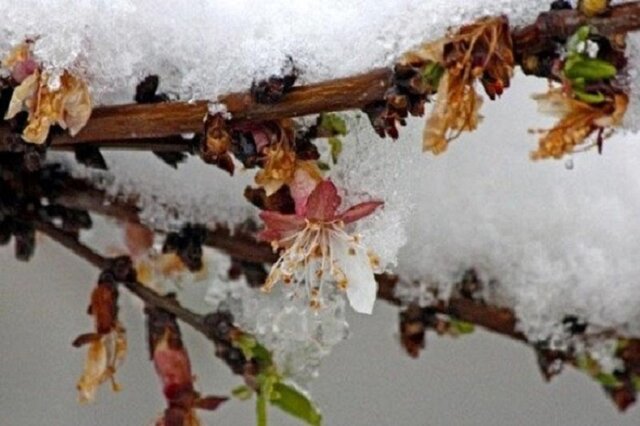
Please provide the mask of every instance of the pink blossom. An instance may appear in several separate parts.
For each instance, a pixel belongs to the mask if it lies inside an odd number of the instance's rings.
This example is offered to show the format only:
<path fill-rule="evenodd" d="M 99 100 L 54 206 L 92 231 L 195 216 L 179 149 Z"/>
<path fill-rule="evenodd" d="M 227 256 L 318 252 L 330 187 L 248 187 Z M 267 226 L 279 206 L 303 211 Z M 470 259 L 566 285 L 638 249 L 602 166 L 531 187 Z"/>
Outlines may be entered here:
<path fill-rule="evenodd" d="M 329 280 L 339 289 L 345 290 L 351 306 L 358 312 L 371 314 L 376 297 L 377 287 L 373 270 L 378 264 L 377 258 L 362 245 L 359 236 L 348 235 L 344 230 L 345 226 L 371 214 L 379 207 L 383 205 L 383 201 L 371 201 L 358 204 L 338 214 L 341 200 L 336 187 L 329 179 L 319 183 L 304 200 L 304 205 L 296 205 L 296 214 L 288 215 L 267 211 L 260 214 L 267 227 L 258 235 L 263 240 L 270 241 L 275 248 L 285 248 L 283 254 L 272 268 L 264 288 L 267 292 L 277 283 L 281 281 L 296 292 L 299 287 L 303 287 L 312 306 L 319 307 L 328 290 L 322 285 Z"/>
<path fill-rule="evenodd" d="M 287 215 L 271 211 L 260 212 L 260 216 L 267 227 L 259 234 L 259 238 L 266 241 L 280 240 L 303 229 L 308 221 L 325 222 L 332 222 L 341 221 L 344 225 L 352 223 L 373 213 L 376 209 L 384 204 L 382 201 L 372 201 L 360 203 L 337 215 L 337 210 L 341 203 L 341 198 L 338 194 L 336 186 L 328 179 L 318 184 L 305 201 L 304 209 L 295 209 L 300 212 L 293 215 Z"/>

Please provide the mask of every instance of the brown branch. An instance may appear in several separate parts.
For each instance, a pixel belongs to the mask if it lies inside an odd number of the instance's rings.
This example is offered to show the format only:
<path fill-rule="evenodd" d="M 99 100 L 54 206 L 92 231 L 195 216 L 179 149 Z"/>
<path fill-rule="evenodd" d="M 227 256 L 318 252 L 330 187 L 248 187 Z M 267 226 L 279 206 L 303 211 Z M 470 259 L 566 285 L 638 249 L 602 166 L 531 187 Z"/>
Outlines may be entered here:
<path fill-rule="evenodd" d="M 514 313 L 509 309 L 491 306 L 462 297 L 454 297 L 446 303 L 441 302 L 434 306 L 439 313 L 455 316 L 465 321 L 473 323 L 494 332 L 527 342 L 526 337 L 516 329 L 517 319 Z M 122 200 L 109 201 L 104 192 L 91 187 L 83 181 L 71 179 L 64 186 L 62 193 L 55 201 L 68 208 L 80 209 L 116 218 L 120 220 L 139 223 L 138 210 L 129 202 Z M 220 227 L 208 231 L 208 236 L 205 244 L 223 251 L 237 259 L 249 262 L 260 263 L 274 263 L 278 257 L 268 244 L 257 241 L 251 233 L 239 232 L 232 233 L 228 228 Z M 379 285 L 378 298 L 400 307 L 401 302 L 395 295 L 395 288 L 399 280 L 397 276 L 389 274 L 381 274 L 376 277 Z"/>
<path fill-rule="evenodd" d="M 77 238 L 61 230 L 50 224 L 40 221 L 34 221 L 33 224 L 38 231 L 48 236 L 53 240 L 70 250 L 71 252 L 99 269 L 106 269 L 110 264 L 109 259 L 97 253 L 90 248 L 79 242 Z"/>
<path fill-rule="evenodd" d="M 204 121 L 208 113 L 208 101 L 197 102 L 170 102 L 150 104 L 137 104 L 101 107 L 94 110 L 88 123 L 76 137 L 63 134 L 53 137 L 52 147 L 65 146 L 68 150 L 73 144 L 84 143 L 93 143 L 106 140 L 109 147 L 119 146 L 129 150 L 131 144 L 137 148 L 145 144 L 139 139 L 152 139 L 151 144 L 163 144 L 163 139 L 172 136 L 191 133 L 203 133 Z M 329 81 L 295 88 L 278 103 L 274 105 L 266 105 L 255 103 L 249 93 L 238 93 L 222 96 L 219 101 L 225 104 L 234 121 L 261 121 L 284 117 L 295 117 L 328 111 L 339 111 L 360 108 L 369 103 L 382 98 L 389 85 L 391 74 L 390 69 L 378 69 L 359 76 Z M 10 129 L 5 125 L 0 126 L 0 143 L 10 137 Z M 186 149 L 186 145 L 178 148 Z"/>
<path fill-rule="evenodd" d="M 184 150 L 187 146 L 161 139 L 188 133 L 203 133 L 203 121 L 208 113 L 208 101 L 176 102 L 106 106 L 95 109 L 86 127 L 74 139 L 66 134 L 53 137 L 52 146 L 69 149 L 69 145 L 81 143 L 95 143 L 105 141 L 106 146 L 112 148 L 160 150 L 160 145 L 170 144 L 171 149 Z M 370 103 L 382 100 L 391 83 L 392 69 L 380 68 L 361 75 L 297 87 L 276 104 L 268 105 L 256 103 L 248 92 L 230 94 L 219 97 L 218 101 L 225 104 L 234 121 L 261 121 L 289 117 L 295 117 L 324 112 L 359 109 Z M 613 6 L 605 16 L 588 19 L 575 10 L 564 10 L 542 13 L 533 24 L 514 30 L 512 34 L 516 56 L 541 50 L 556 37 L 566 37 L 586 23 L 593 25 L 603 34 L 607 35 L 630 32 L 640 28 L 640 1 Z M 11 137 L 11 131 L 6 123 L 0 126 L 0 147 L 7 146 Z"/>
<path fill-rule="evenodd" d="M 513 311 L 506 308 L 491 306 L 481 302 L 462 297 L 455 297 L 446 302 L 441 301 L 432 307 L 436 312 L 468 322 L 484 328 L 490 331 L 522 342 L 530 346 L 532 345 L 522 333 L 516 329 L 517 319 Z M 216 345 L 215 334 L 211 329 L 206 316 L 197 314 L 182 306 L 175 298 L 165 297 L 137 282 L 122 282 L 125 287 L 148 305 L 164 310 L 176 316 L 179 320 L 188 324 Z M 58 229 L 52 225 L 41 222 L 36 222 L 36 229 L 67 248 L 96 267 L 102 269 L 109 267 L 111 260 L 95 252 L 80 242 L 74 237 Z M 379 286 L 378 298 L 394 305 L 401 305 L 400 301 L 394 296 L 395 287 L 399 281 L 398 277 L 386 274 L 376 275 Z M 619 355 L 629 370 L 640 372 L 640 339 L 629 339 L 627 346 Z M 576 359 L 570 355 L 563 358 L 565 362 L 576 365 Z"/>
<path fill-rule="evenodd" d="M 530 346 L 534 346 L 536 342 L 530 342 L 523 333 L 517 330 L 518 319 L 511 309 L 488 305 L 482 301 L 478 301 L 460 296 L 455 296 L 446 301 L 442 301 L 430 306 L 435 312 L 473 324 L 500 335 L 506 336 Z M 599 332 L 595 335 L 583 335 L 586 339 L 598 337 L 602 335 L 612 337 L 628 339 L 627 348 L 618 354 L 629 370 L 640 373 L 640 339 L 632 338 L 619 335 L 613 330 Z M 383 274 L 376 277 L 379 286 L 378 298 L 400 307 L 402 302 L 395 296 L 395 288 L 399 282 L 399 278 L 392 275 Z M 576 366 L 576 360 L 573 356 L 569 355 L 564 358 L 564 361 Z"/>
<path fill-rule="evenodd" d="M 164 296 L 147 287 L 136 280 L 126 279 L 119 282 L 138 298 L 144 302 L 145 306 L 158 309 L 173 315 L 179 320 L 189 325 L 203 335 L 215 345 L 217 357 L 221 358 L 235 374 L 251 376 L 254 366 L 254 361 L 245 358 L 241 350 L 233 347 L 233 340 L 245 333 L 233 325 L 233 317 L 227 312 L 216 312 L 205 315 L 196 313 L 182 306 L 173 295 Z M 98 254 L 78 240 L 74 235 L 68 234 L 52 225 L 36 219 L 34 225 L 38 231 L 67 248 L 73 253 L 98 268 L 104 270 L 114 266 L 118 259 L 111 259 Z"/>
<path fill-rule="evenodd" d="M 574 10 L 559 10 L 541 13 L 535 23 L 516 30 L 512 33 L 515 54 L 519 55 L 526 51 L 532 53 L 544 49 L 555 38 L 569 38 L 578 28 L 587 24 L 594 27 L 601 35 L 610 36 L 640 30 L 640 2 L 630 2 L 611 7 L 605 15 L 589 18 Z"/>

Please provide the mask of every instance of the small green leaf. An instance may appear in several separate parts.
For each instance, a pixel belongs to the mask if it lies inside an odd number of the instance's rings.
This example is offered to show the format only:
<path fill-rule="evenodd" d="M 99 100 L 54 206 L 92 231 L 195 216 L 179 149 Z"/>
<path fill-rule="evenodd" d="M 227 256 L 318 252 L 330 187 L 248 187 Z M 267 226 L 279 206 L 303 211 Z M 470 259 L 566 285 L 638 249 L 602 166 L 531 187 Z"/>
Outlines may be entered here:
<path fill-rule="evenodd" d="M 304 421 L 311 426 L 320 426 L 322 421 L 322 417 L 318 410 L 306 396 L 291 386 L 281 383 L 275 383 L 273 389 L 279 396 L 275 399 L 271 400 L 272 404 L 287 413 Z"/>
<path fill-rule="evenodd" d="M 591 31 L 589 26 L 582 26 L 568 39 L 567 44 L 567 50 L 572 53 L 575 53 L 580 42 L 586 42 L 588 39 Z"/>
<path fill-rule="evenodd" d="M 576 357 L 576 366 L 581 370 L 593 377 L 595 377 L 600 373 L 601 369 L 598 363 L 587 355 L 580 355 Z"/>
<path fill-rule="evenodd" d="M 242 385 L 237 387 L 232 390 L 232 395 L 236 398 L 242 401 L 248 400 L 252 397 L 253 391 L 252 389 L 245 385 Z"/>
<path fill-rule="evenodd" d="M 330 144 L 331 155 L 333 163 L 336 164 L 338 160 L 338 158 L 342 151 L 343 147 L 341 139 L 340 139 L 336 137 L 330 137 L 328 140 L 329 146 Z"/>
<path fill-rule="evenodd" d="M 602 372 L 597 374 L 594 378 L 603 386 L 607 388 L 619 388 L 622 384 L 613 374 L 607 373 L 602 373 Z"/>
<path fill-rule="evenodd" d="M 636 375 L 631 376 L 631 380 L 635 390 L 639 392 L 640 392 L 640 376 Z"/>
<path fill-rule="evenodd" d="M 233 340 L 233 345 L 241 350 L 244 356 L 249 360 L 254 359 L 262 366 L 271 366 L 272 362 L 271 353 L 252 336 L 249 334 L 244 333 Z"/>
<path fill-rule="evenodd" d="M 254 355 L 254 349 L 257 343 L 256 339 L 252 336 L 248 334 L 243 334 L 233 340 L 233 345 L 241 350 L 247 360 L 253 359 Z"/>
<path fill-rule="evenodd" d="M 256 361 L 263 365 L 267 366 L 271 366 L 273 363 L 272 359 L 271 352 L 263 346 L 263 345 L 256 341 L 255 345 L 253 348 L 253 356 Z"/>
<path fill-rule="evenodd" d="M 576 364 L 577 368 L 583 371 L 587 371 L 589 366 L 589 358 L 584 355 L 580 355 L 576 357 Z"/>
<path fill-rule="evenodd" d="M 569 60 L 565 63 L 564 69 L 564 73 L 566 77 L 572 80 L 581 78 L 587 81 L 603 80 L 615 77 L 617 73 L 616 67 L 608 62 L 597 58 L 579 58 L 581 59 Z"/>
<path fill-rule="evenodd" d="M 591 104 L 595 104 L 600 103 L 605 101 L 605 96 L 599 92 L 594 94 L 586 92 L 582 90 L 578 90 L 574 89 L 574 94 L 578 100 L 587 103 Z"/>
<path fill-rule="evenodd" d="M 471 323 L 453 318 L 450 319 L 450 324 L 457 333 L 462 335 L 465 334 L 469 334 L 474 332 L 475 331 L 475 327 L 473 323 Z"/>
<path fill-rule="evenodd" d="M 322 113 L 320 116 L 320 127 L 324 130 L 331 135 L 341 135 L 343 136 L 347 134 L 347 126 L 345 120 L 336 114 L 330 113 Z"/>
<path fill-rule="evenodd" d="M 319 169 L 323 171 L 327 171 L 330 170 L 330 165 L 322 161 L 317 161 L 317 165 Z"/>
<path fill-rule="evenodd" d="M 423 80 L 431 86 L 435 90 L 439 85 L 441 79 L 445 72 L 445 68 L 441 64 L 437 62 L 431 62 L 423 68 L 421 75 Z"/>

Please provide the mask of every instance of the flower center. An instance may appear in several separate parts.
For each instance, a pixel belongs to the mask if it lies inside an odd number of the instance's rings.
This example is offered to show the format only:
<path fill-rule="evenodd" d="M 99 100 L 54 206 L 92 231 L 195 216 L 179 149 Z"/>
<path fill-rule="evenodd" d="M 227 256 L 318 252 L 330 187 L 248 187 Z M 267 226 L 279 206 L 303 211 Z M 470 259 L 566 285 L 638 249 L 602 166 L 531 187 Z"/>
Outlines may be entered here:
<path fill-rule="evenodd" d="M 316 220 L 307 220 L 306 225 L 301 231 L 280 240 L 275 244 L 280 247 L 286 247 L 285 251 L 273 266 L 262 290 L 268 293 L 277 283 L 282 282 L 292 297 L 305 297 L 312 308 L 319 309 L 328 294 L 326 283 L 333 284 L 339 291 L 345 291 L 350 283 L 341 265 L 348 264 L 350 259 L 364 253 L 364 258 L 369 260 L 372 265 L 375 259 L 366 256 L 366 249 L 361 245 L 359 235 L 351 236 L 344 231 L 344 222 L 337 220 L 328 222 Z"/>

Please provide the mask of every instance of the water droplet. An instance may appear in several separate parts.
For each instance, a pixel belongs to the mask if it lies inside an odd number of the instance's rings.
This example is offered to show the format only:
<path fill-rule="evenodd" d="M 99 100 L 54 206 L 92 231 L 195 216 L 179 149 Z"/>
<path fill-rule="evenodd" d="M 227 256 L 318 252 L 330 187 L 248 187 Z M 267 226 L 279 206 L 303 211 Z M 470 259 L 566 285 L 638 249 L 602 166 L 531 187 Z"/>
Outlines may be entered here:
<path fill-rule="evenodd" d="M 574 168 L 574 162 L 572 158 L 566 160 L 564 165 L 567 170 L 573 170 Z"/>

